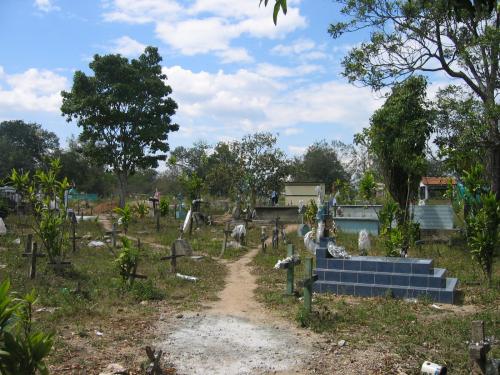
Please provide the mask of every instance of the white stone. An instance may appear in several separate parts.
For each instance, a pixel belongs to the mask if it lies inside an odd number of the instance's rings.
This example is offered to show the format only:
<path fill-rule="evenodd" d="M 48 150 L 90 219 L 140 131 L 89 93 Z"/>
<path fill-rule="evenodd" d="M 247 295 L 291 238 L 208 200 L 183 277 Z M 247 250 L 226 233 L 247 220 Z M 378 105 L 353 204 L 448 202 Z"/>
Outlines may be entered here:
<path fill-rule="evenodd" d="M 128 373 L 127 369 L 120 364 L 116 363 L 112 363 L 107 366 L 104 371 L 99 373 L 99 375 L 108 375 L 123 374 Z"/>
<path fill-rule="evenodd" d="M 7 229 L 4 222 L 2 218 L 0 216 L 0 235 L 6 235 L 7 233 Z"/>
<path fill-rule="evenodd" d="M 90 241 L 88 245 L 88 247 L 97 248 L 103 247 L 107 245 L 104 242 L 100 241 Z"/>
<path fill-rule="evenodd" d="M 360 254 L 363 255 L 367 255 L 371 248 L 371 245 L 369 236 L 368 231 L 364 229 L 359 232 L 358 243 L 358 249 Z"/>

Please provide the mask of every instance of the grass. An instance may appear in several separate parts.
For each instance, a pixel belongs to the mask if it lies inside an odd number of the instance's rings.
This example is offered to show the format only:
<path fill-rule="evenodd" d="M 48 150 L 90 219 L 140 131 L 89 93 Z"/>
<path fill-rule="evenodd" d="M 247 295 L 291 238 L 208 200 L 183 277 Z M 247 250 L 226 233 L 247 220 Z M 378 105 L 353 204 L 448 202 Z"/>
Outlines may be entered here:
<path fill-rule="evenodd" d="M 10 278 L 13 291 L 23 295 L 35 287 L 40 298 L 35 309 L 44 308 L 36 314 L 37 326 L 56 333 L 55 347 L 48 361 L 53 365 L 52 373 L 63 373 L 67 370 L 61 369 L 61 364 L 82 364 L 86 370 L 102 371 L 99 361 L 126 355 L 112 350 L 113 346 L 128 345 L 124 339 L 139 347 L 150 338 L 141 327 L 157 322 L 160 312 L 173 315 L 180 311 L 201 309 L 204 302 L 216 300 L 217 294 L 223 287 L 226 274 L 226 267 L 211 257 L 219 241 L 208 242 L 209 247 L 204 247 L 205 239 L 221 237 L 210 228 L 199 230 L 189 240 L 195 251 L 209 255 L 198 261 L 185 257 L 178 259 L 177 272 L 199 278 L 196 283 L 180 279 L 171 273 L 169 262 L 159 260 L 170 252 L 165 249 L 159 249 L 142 240 L 138 272 L 149 277 L 145 280 L 137 279 L 130 288 L 121 279 L 114 261 L 119 249 L 113 250 L 109 247 L 89 248 L 87 239 L 79 242 L 77 252 L 72 253 L 68 244 L 67 258 L 72 264 L 60 274 L 56 275 L 43 258 L 38 259 L 36 280 L 30 280 L 28 276 L 28 259 L 22 257 L 25 237 L 29 231 L 29 220 L 12 215 L 5 220 L 10 233 L 0 238 L 0 264 L 5 265 L 0 271 L 0 280 Z M 153 234 L 150 239 L 165 245 L 170 244 L 177 236 L 178 223 L 173 220 L 165 222 L 161 232 L 157 235 L 151 220 L 144 224 L 145 230 Z M 94 240 L 107 241 L 103 230 L 97 222 L 83 222 L 78 224 L 77 235 L 88 235 Z M 130 234 L 137 235 L 136 226 L 143 225 L 133 223 Z M 95 350 L 99 351 L 89 359 L 83 358 Z M 18 237 L 23 241 L 19 246 L 12 242 Z M 105 332 L 102 337 L 97 336 L 95 331 Z M 237 256 L 229 251 L 226 257 Z M 139 357 L 145 353 L 136 353 L 135 357 Z"/>
<path fill-rule="evenodd" d="M 497 259 L 495 267 L 494 288 L 487 288 L 481 272 L 464 246 L 431 245 L 420 246 L 411 250 L 409 256 L 434 259 L 434 266 L 448 269 L 448 276 L 458 277 L 462 284 L 460 288 L 464 296 L 463 306 L 438 310 L 432 306 L 429 300 L 420 300 L 415 303 L 389 298 L 358 298 L 325 294 L 314 294 L 313 311 L 308 315 L 303 309 L 302 303 L 297 297 L 301 296 L 301 291 L 295 296 L 288 296 L 284 294 L 286 283 L 286 271 L 272 269 L 276 261 L 286 256 L 285 248 L 258 254 L 253 263 L 255 272 L 258 276 L 257 298 L 269 307 L 278 311 L 287 319 L 295 320 L 298 324 L 330 337 L 334 340 L 347 339 L 353 348 L 361 349 L 371 346 L 386 349 L 400 356 L 404 360 L 407 372 L 417 374 L 421 364 L 426 360 L 447 365 L 450 373 L 465 374 L 469 372 L 467 341 L 470 335 L 471 321 L 476 320 L 485 320 L 487 336 L 500 337 L 500 291 L 498 287 L 500 279 L 500 263 Z M 337 242 L 346 247 L 351 254 L 355 254 L 357 247 L 357 236 L 340 233 Z M 303 250 L 302 239 L 290 233 L 289 238 L 302 257 L 312 255 Z M 370 255 L 383 255 L 383 251 L 376 238 L 371 238 L 372 248 Z M 302 265 L 295 268 L 295 281 L 304 277 Z M 497 345 L 489 355 L 499 358 L 500 349 Z"/>

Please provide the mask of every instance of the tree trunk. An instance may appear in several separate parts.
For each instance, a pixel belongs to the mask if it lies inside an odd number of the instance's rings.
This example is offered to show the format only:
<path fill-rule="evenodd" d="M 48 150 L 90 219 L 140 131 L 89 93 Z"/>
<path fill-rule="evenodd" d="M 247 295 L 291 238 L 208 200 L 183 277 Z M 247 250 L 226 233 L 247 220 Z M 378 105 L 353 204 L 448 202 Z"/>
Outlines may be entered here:
<path fill-rule="evenodd" d="M 127 190 L 128 186 L 128 174 L 125 172 L 119 172 L 117 178 L 118 176 L 119 186 L 119 207 L 121 208 L 125 208 Z"/>

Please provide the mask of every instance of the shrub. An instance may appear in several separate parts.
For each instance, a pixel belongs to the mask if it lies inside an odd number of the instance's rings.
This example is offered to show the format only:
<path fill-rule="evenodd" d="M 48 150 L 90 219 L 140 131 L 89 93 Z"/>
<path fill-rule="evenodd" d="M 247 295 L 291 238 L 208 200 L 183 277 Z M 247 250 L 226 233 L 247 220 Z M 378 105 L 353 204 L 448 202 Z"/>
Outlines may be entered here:
<path fill-rule="evenodd" d="M 10 282 L 6 280 L 0 284 L 0 373 L 4 375 L 34 375 L 38 373 L 44 375 L 49 373 L 46 365 L 44 359 L 51 351 L 53 343 L 53 335 L 34 330 L 32 319 L 32 308 L 37 299 L 34 290 L 21 299 L 13 299 L 9 293 L 10 287 Z"/>
<path fill-rule="evenodd" d="M 128 227 L 132 219 L 132 210 L 129 204 L 125 204 L 124 208 L 116 207 L 113 211 L 119 215 L 119 221 L 120 221 L 125 233 L 127 233 Z"/>
<path fill-rule="evenodd" d="M 123 247 L 118 256 L 115 260 L 115 262 L 118 267 L 120 276 L 122 277 L 123 281 L 132 284 L 133 280 L 133 276 L 136 272 L 139 258 L 139 250 L 133 247 L 130 240 L 126 237 L 122 237 L 122 241 Z"/>
<path fill-rule="evenodd" d="M 144 202 L 137 202 L 134 208 L 134 212 L 135 212 L 137 218 L 142 220 L 146 217 L 149 212 L 149 207 L 148 207 L 146 202 L 142 201 Z"/>
<path fill-rule="evenodd" d="M 160 211 L 160 215 L 163 217 L 167 216 L 169 214 L 169 210 L 170 200 L 168 197 L 162 197 L 160 200 L 159 207 Z"/>
<path fill-rule="evenodd" d="M 30 178 L 29 173 L 21 174 L 13 169 L 10 179 L 11 183 L 21 195 L 27 199 L 32 208 L 34 219 L 33 229 L 42 242 L 47 252 L 50 262 L 54 263 L 58 263 L 63 260 L 69 236 L 69 221 L 66 212 L 66 208 L 64 204 L 64 194 L 69 188 L 69 184 L 66 178 L 61 181 L 56 177 L 60 171 L 61 167 L 59 159 L 55 159 L 50 162 L 50 166 L 47 171 L 41 170 L 37 170 L 33 178 Z"/>

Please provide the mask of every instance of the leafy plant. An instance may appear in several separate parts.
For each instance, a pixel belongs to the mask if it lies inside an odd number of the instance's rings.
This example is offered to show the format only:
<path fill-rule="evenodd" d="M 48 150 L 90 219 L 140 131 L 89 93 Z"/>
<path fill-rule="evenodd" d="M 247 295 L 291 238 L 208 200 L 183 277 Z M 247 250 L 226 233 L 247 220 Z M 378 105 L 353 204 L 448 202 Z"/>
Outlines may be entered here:
<path fill-rule="evenodd" d="M 64 202 L 64 194 L 69 188 L 69 183 L 65 177 L 62 181 L 58 180 L 57 176 L 61 168 L 60 159 L 55 159 L 50 162 L 49 170 L 45 171 L 40 169 L 36 171 L 34 177 L 30 178 L 29 173 L 21 174 L 13 170 L 10 177 L 11 184 L 25 197 L 31 206 L 34 217 L 33 229 L 42 242 L 47 252 L 50 262 L 55 263 L 60 263 L 64 258 L 66 245 L 68 241 L 68 235 L 69 223 Z"/>
<path fill-rule="evenodd" d="M 167 197 L 162 197 L 160 200 L 159 204 L 160 214 L 163 217 L 168 216 L 169 212 L 170 199 Z"/>
<path fill-rule="evenodd" d="M 44 358 L 50 353 L 53 343 L 53 335 L 37 331 L 33 328 L 32 313 L 32 309 L 37 299 L 35 292 L 33 291 L 20 300 L 12 298 L 9 292 L 10 286 L 10 282 L 6 280 L 0 284 L 0 373 L 6 375 L 34 375 L 38 373 L 44 375 L 49 373 Z"/>
<path fill-rule="evenodd" d="M 146 203 L 146 202 L 142 201 L 144 202 L 137 202 L 134 208 L 134 211 L 138 218 L 142 220 L 146 217 L 149 212 L 149 208 Z"/>
<path fill-rule="evenodd" d="M 467 219 L 467 240 L 472 256 L 479 264 L 490 284 L 492 280 L 493 263 L 494 258 L 498 253 L 499 236 L 498 235 L 500 220 L 500 202 L 497 201 L 494 193 L 490 192 L 489 193 L 480 195 L 481 208 L 474 214 L 470 215 Z"/>
<path fill-rule="evenodd" d="M 371 171 L 367 171 L 363 176 L 359 184 L 359 195 L 364 201 L 368 202 L 372 201 L 375 197 L 376 189 L 376 185 L 374 176 L 372 172 Z"/>
<path fill-rule="evenodd" d="M 304 214 L 304 221 L 310 225 L 314 225 L 315 222 L 318 209 L 317 205 L 315 201 L 311 199 L 309 203 L 306 207 Z"/>
<path fill-rule="evenodd" d="M 139 249 L 133 247 L 130 240 L 126 237 L 122 237 L 122 241 L 123 247 L 118 256 L 115 260 L 115 262 L 118 267 L 120 275 L 125 282 L 132 284 L 133 280 L 133 276 L 136 272 L 139 258 Z"/>
<path fill-rule="evenodd" d="M 123 227 L 125 233 L 127 233 L 128 227 L 131 222 L 132 218 L 132 209 L 130 205 L 129 204 L 125 204 L 124 208 L 116 207 L 113 211 L 119 215 L 119 221 Z"/>

